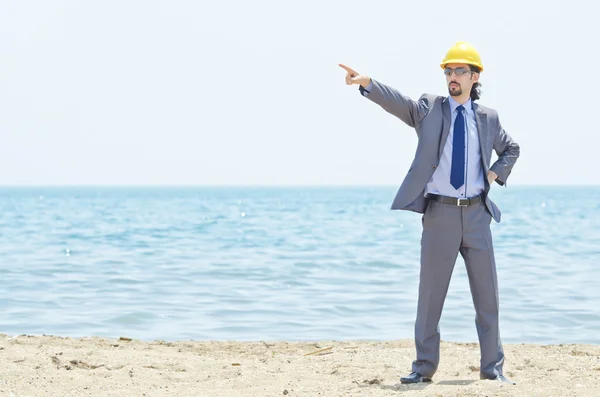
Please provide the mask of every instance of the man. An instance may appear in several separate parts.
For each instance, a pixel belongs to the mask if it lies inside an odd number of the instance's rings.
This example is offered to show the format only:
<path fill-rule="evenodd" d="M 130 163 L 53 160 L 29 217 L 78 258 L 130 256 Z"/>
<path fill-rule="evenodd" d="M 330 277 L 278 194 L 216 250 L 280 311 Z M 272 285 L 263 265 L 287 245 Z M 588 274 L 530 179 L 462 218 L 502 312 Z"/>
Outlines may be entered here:
<path fill-rule="evenodd" d="M 496 111 L 474 103 L 480 96 L 478 80 L 483 67 L 479 53 L 469 43 L 457 42 L 447 53 L 441 65 L 445 75 L 449 93 L 448 97 L 424 94 L 416 101 L 394 89 L 340 64 L 347 71 L 346 80 L 347 85 L 358 84 L 361 94 L 417 131 L 418 143 L 414 160 L 393 201 L 391 210 L 409 210 L 422 214 L 421 262 L 417 316 L 415 324 L 416 359 L 412 364 L 412 373 L 400 379 L 402 383 L 429 382 L 438 368 L 440 344 L 439 322 L 453 270 L 459 251 L 465 262 L 476 315 L 475 321 L 481 352 L 480 378 L 510 382 L 503 374 L 504 354 L 499 331 L 499 306 L 497 277 L 490 224 L 492 218 L 500 223 L 501 212 L 488 196 L 491 184 L 505 185 L 520 152 L 519 146 L 502 128 Z M 490 167 L 493 149 L 499 157 Z"/>

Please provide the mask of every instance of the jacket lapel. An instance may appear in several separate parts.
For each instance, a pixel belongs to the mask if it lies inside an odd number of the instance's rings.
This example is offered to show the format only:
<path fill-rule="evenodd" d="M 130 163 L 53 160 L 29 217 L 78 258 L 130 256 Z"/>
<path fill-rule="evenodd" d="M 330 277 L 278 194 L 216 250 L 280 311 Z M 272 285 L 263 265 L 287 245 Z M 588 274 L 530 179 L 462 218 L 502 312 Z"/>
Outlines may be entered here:
<path fill-rule="evenodd" d="M 477 126 L 480 147 L 481 157 L 483 161 L 486 172 L 489 168 L 489 164 L 487 164 L 486 156 L 484 156 L 486 144 L 488 128 L 487 127 L 487 114 L 476 104 L 474 104 L 476 122 Z"/>
<path fill-rule="evenodd" d="M 447 97 L 443 100 L 442 105 L 443 122 L 442 125 L 442 134 L 440 140 L 439 148 L 438 153 L 438 159 L 440 159 L 447 139 L 448 137 L 451 124 L 451 116 L 449 99 Z"/>

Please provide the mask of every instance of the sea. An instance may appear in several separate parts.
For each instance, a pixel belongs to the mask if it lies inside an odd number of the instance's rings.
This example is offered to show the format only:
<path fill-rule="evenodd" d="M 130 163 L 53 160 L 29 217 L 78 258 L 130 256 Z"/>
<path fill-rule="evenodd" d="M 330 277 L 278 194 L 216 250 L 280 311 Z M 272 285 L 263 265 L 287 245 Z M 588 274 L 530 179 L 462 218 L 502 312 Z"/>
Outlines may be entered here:
<path fill-rule="evenodd" d="M 419 275 L 421 214 L 389 210 L 398 186 L 366 187 L 6 187 L 0 188 L 0 334 L 55 335 L 71 337 L 129 337 L 141 340 L 224 340 L 255 341 L 384 340 L 413 338 Z M 600 186 L 524 186 L 494 187 L 490 195 L 502 211 L 502 222 L 492 224 L 499 284 L 501 337 L 504 343 L 575 343 L 600 344 Z M 476 342 L 475 315 L 464 263 L 459 254 L 439 326 L 443 341 Z"/>

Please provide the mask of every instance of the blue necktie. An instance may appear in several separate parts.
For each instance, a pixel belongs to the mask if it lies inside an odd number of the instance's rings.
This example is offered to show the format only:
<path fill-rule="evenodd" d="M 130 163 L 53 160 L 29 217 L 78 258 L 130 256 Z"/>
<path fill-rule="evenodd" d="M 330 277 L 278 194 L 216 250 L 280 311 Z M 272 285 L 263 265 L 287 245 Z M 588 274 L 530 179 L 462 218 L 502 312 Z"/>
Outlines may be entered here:
<path fill-rule="evenodd" d="M 457 107 L 457 113 L 454 124 L 453 135 L 453 142 L 452 159 L 450 181 L 451 185 L 456 189 L 458 189 L 464 184 L 465 162 L 465 137 L 466 133 L 464 116 L 463 115 L 464 107 L 461 105 Z"/>

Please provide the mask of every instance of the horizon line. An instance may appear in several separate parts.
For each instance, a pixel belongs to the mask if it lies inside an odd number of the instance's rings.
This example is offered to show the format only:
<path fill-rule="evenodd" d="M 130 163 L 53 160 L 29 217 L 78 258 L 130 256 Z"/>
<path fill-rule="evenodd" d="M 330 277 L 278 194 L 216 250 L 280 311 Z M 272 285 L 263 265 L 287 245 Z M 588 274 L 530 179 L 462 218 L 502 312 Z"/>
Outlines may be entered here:
<path fill-rule="evenodd" d="M 398 188 L 401 183 L 395 184 L 320 184 L 315 184 L 0 184 L 0 189 L 3 188 L 388 188 L 393 187 Z M 533 183 L 529 184 L 523 183 L 513 183 L 506 187 L 506 188 L 515 187 L 600 187 L 600 184 L 547 184 Z M 495 186 L 495 188 L 505 188 L 504 186 Z"/>

